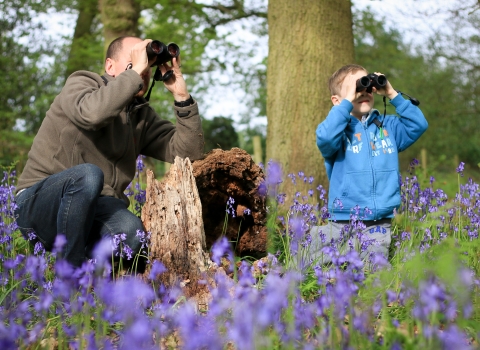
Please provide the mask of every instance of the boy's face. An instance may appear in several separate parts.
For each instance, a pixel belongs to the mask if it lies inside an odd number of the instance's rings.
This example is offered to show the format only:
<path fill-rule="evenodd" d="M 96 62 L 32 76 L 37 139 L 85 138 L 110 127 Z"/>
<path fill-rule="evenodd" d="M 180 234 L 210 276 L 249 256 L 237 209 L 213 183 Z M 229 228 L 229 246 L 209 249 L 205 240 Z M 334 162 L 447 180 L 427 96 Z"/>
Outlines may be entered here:
<path fill-rule="evenodd" d="M 352 115 L 359 119 L 364 115 L 369 113 L 372 109 L 374 104 L 374 98 L 372 93 L 369 93 L 365 90 L 356 93 L 356 81 L 362 77 L 368 74 L 366 71 L 361 70 L 354 73 L 349 73 L 345 78 L 342 84 L 341 88 L 340 95 L 333 95 L 331 98 L 333 104 L 338 105 L 343 99 L 347 98 L 353 105 Z"/>

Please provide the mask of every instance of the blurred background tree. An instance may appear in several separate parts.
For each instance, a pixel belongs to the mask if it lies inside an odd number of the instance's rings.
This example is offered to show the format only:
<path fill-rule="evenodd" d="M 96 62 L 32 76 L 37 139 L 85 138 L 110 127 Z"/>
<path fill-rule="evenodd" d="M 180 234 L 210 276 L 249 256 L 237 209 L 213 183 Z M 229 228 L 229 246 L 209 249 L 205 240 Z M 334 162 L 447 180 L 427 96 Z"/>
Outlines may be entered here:
<path fill-rule="evenodd" d="M 328 112 L 328 97 L 325 78 L 344 62 L 335 62 L 335 67 L 323 64 L 306 69 L 317 78 L 301 79 L 307 84 L 310 98 L 299 97 L 293 100 L 302 104 L 302 111 L 319 105 L 314 117 L 309 113 L 285 113 L 285 119 L 279 117 L 283 112 L 269 108 L 269 140 L 266 139 L 267 94 L 271 103 L 277 98 L 274 90 L 293 82 L 285 79 L 267 87 L 267 65 L 271 65 L 268 79 L 281 74 L 299 79 L 304 73 L 294 71 L 308 59 L 324 60 L 339 50 L 338 43 L 321 49 L 294 52 L 299 58 L 276 56 L 280 53 L 292 53 L 292 38 L 272 35 L 268 62 L 265 44 L 269 29 L 275 30 L 275 21 L 267 25 L 267 2 L 232 0 L 201 2 L 186 0 L 124 0 L 120 2 L 109 0 L 51 0 L 40 2 L 33 0 L 18 0 L 0 3 L 0 71 L 2 78 L 0 105 L 0 164 L 7 165 L 17 159 L 20 172 L 34 136 L 49 106 L 71 72 L 82 68 L 103 73 L 104 48 L 113 37 L 129 33 L 180 44 L 182 67 L 192 94 L 200 103 L 201 115 L 210 114 L 204 123 L 208 149 L 219 144 L 225 149 L 235 144 L 253 154 L 253 139 L 260 135 L 264 153 L 264 162 L 272 157 L 286 164 L 286 171 L 295 171 L 281 151 L 282 141 L 292 140 L 296 152 L 305 153 L 305 159 L 295 156 L 296 167 L 317 177 L 323 173 L 323 161 L 314 144 L 314 127 L 323 120 Z M 404 16 L 420 18 L 439 16 L 443 28 L 428 37 L 421 33 L 424 38 L 422 47 L 409 43 L 397 24 L 398 17 L 379 16 L 375 8 L 360 9 L 352 7 L 353 25 L 354 61 L 365 66 L 369 71 L 382 71 L 394 83 L 394 87 L 418 98 L 431 126 L 421 140 L 401 155 L 402 168 L 423 149 L 427 150 L 430 163 L 451 170 L 451 164 L 461 160 L 475 168 L 480 158 L 476 117 L 479 111 L 479 67 L 480 21 L 477 0 L 451 2 L 436 12 L 411 9 Z M 156 84 L 150 102 L 162 118 L 174 120 L 171 108 L 172 101 L 162 84 Z M 46 35 L 50 20 L 59 14 L 68 15 L 67 26 L 73 29 L 72 33 L 59 34 L 53 39 Z M 225 92 L 234 87 L 242 105 L 215 112 L 218 103 L 230 100 Z M 214 133 L 220 130 L 231 135 L 216 143 Z M 305 41 L 315 40 L 301 34 L 299 44 L 309 47 Z M 332 4 L 325 8 L 327 14 L 339 7 Z M 378 99 L 375 107 L 383 112 L 382 102 Z M 269 6 L 278 6 L 282 1 L 272 0 Z M 241 114 L 235 120 L 231 118 L 239 109 Z M 387 112 L 393 112 L 393 107 L 387 105 Z M 295 133 L 294 125 L 302 125 Z M 238 32 L 249 34 L 234 36 Z M 267 146 L 270 151 L 265 158 Z"/>
<path fill-rule="evenodd" d="M 210 120 L 208 119 L 203 119 L 202 124 L 205 136 L 205 153 L 207 153 L 213 149 L 218 148 L 225 150 L 229 150 L 233 147 L 239 147 L 239 139 L 238 134 L 235 129 L 233 123 L 233 119 L 224 117 L 218 116 Z"/>

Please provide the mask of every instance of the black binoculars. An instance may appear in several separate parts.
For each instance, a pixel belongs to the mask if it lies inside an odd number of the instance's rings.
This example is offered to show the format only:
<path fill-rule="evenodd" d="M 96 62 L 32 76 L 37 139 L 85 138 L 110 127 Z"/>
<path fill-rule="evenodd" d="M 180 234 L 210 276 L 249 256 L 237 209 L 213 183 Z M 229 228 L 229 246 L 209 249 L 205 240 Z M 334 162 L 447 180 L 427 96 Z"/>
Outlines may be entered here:
<path fill-rule="evenodd" d="M 174 58 L 178 58 L 180 51 L 179 46 L 173 43 L 166 45 L 162 42 L 157 40 L 153 40 L 147 45 L 146 50 L 148 59 L 150 60 L 156 57 L 155 62 L 150 66 L 157 66 L 165 63 L 170 61 Z M 173 70 L 169 70 L 162 76 L 159 70 L 156 71 L 154 79 L 164 81 L 168 80 L 173 74 Z M 158 73 L 161 76 L 157 76 Z"/>
<path fill-rule="evenodd" d="M 359 92 L 365 90 L 369 93 L 373 92 L 371 91 L 374 86 L 377 90 L 382 88 L 386 86 L 387 80 L 386 76 L 384 75 L 377 75 L 373 73 L 372 73 L 362 77 L 356 81 L 356 91 Z"/>

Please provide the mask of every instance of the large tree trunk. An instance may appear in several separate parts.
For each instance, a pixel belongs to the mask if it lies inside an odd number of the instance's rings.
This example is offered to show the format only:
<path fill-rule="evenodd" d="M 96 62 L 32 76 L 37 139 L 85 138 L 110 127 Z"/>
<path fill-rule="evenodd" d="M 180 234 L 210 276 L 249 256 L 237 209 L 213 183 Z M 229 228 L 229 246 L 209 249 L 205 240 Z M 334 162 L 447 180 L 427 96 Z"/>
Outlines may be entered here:
<path fill-rule="evenodd" d="M 104 26 L 105 52 L 112 41 L 118 37 L 123 36 L 139 36 L 140 32 L 139 33 L 138 23 L 141 9 L 139 0 L 99 0 L 100 3 L 101 19 Z"/>
<path fill-rule="evenodd" d="M 208 294 L 207 286 L 198 284 L 199 280 L 205 278 L 205 273 L 211 264 L 210 258 L 206 252 L 206 247 L 202 216 L 202 207 L 196 185 L 191 163 L 188 157 L 184 160 L 176 157 L 174 162 L 165 178 L 160 182 L 156 180 L 152 171 L 147 170 L 147 178 L 146 201 L 142 209 L 141 217 L 146 230 L 151 233 L 150 257 L 152 261 L 158 260 L 164 264 L 168 271 L 157 278 L 168 287 L 179 284 L 183 287 L 184 294 L 188 297 L 194 297 L 198 300 L 204 299 L 203 295 Z M 147 268 L 144 275 L 148 276 L 151 264 Z"/>
<path fill-rule="evenodd" d="M 90 51 L 92 39 L 92 29 L 94 20 L 98 13 L 98 0 L 83 0 L 78 2 L 78 9 L 79 13 L 76 24 L 68 59 L 65 77 L 66 78 L 75 71 L 83 69 L 88 69 L 94 64 Z"/>
<path fill-rule="evenodd" d="M 267 136 L 267 158 L 279 161 L 283 166 L 285 174 L 304 171 L 307 176 L 314 176 L 317 184 L 327 185 L 327 179 L 322 157 L 315 143 L 315 131 L 318 124 L 325 119 L 331 106 L 330 95 L 327 84 L 329 78 L 339 67 L 354 62 L 354 48 L 352 26 L 351 2 L 347 0 L 270 0 L 268 5 L 269 51 L 267 77 L 267 115 L 268 119 Z M 291 197 L 294 191 L 291 181 L 285 181 L 284 191 Z"/>

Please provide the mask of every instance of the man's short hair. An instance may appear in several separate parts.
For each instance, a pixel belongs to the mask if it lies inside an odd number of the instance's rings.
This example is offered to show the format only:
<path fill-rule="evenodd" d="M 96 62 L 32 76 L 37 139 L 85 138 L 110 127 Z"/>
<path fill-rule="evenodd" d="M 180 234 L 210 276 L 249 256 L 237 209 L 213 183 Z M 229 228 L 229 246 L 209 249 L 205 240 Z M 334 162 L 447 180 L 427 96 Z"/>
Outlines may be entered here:
<path fill-rule="evenodd" d="M 123 47 L 123 40 L 126 38 L 135 37 L 133 36 L 122 36 L 113 40 L 109 45 L 107 49 L 106 55 L 106 59 L 110 58 L 116 60 Z"/>
<path fill-rule="evenodd" d="M 339 69 L 329 78 L 328 85 L 332 96 L 335 95 L 340 95 L 341 88 L 345 77 L 349 74 L 354 74 L 359 71 L 364 70 L 362 71 L 369 72 L 365 68 L 359 65 L 355 64 L 351 64 L 343 66 Z"/>

